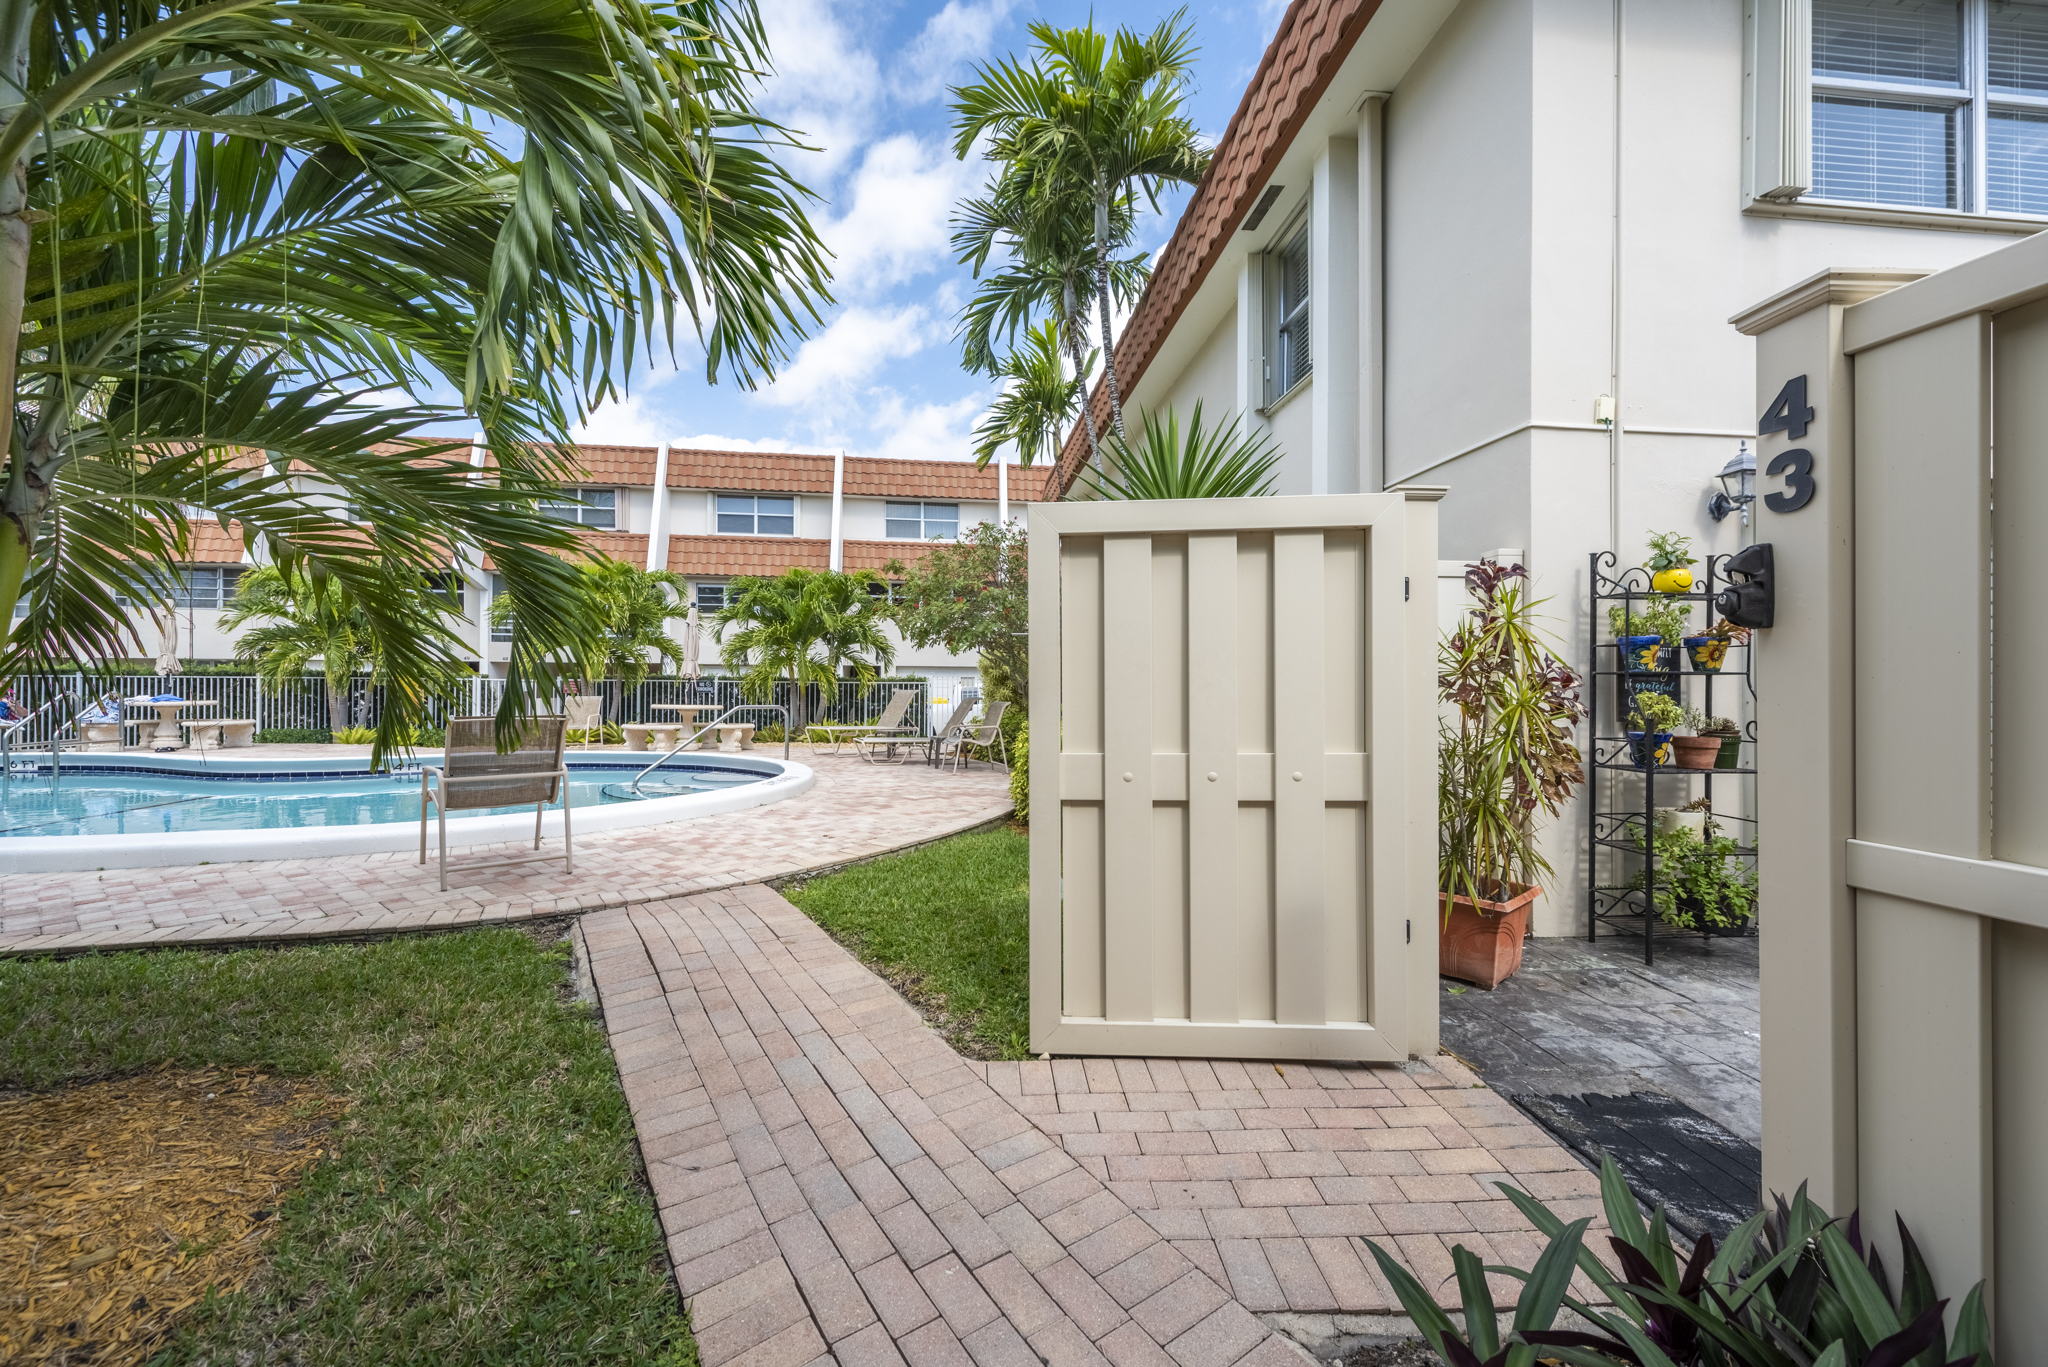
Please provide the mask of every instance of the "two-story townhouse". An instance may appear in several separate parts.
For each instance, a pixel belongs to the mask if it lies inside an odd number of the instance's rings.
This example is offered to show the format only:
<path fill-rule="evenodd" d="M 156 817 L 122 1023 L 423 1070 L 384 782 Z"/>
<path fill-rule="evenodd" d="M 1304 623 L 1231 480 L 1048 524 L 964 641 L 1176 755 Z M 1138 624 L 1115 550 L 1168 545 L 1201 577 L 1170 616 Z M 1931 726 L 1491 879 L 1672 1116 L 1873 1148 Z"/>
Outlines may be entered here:
<path fill-rule="evenodd" d="M 1011 518 L 1011 504 L 1043 496 L 1042 478 L 1019 479 L 1003 465 L 830 455 L 712 451 L 670 446 L 581 445 L 572 454 L 575 479 L 544 510 L 577 528 L 580 539 L 595 552 L 645 568 L 670 570 L 685 578 L 691 599 L 705 621 L 725 603 L 727 585 L 736 576 L 774 574 L 796 566 L 880 571 L 894 561 L 912 564 L 935 543 L 951 542 L 976 525 Z M 237 530 L 202 518 L 191 524 L 191 554 L 174 601 L 182 656 L 225 660 L 233 655 L 234 635 L 221 627 L 222 613 L 250 559 Z M 480 672 L 502 673 L 509 655 L 510 629 L 491 625 L 489 606 L 498 584 L 489 564 L 454 567 L 463 588 L 463 634 L 474 643 Z M 891 627 L 897 671 L 931 677 L 935 697 L 953 696 L 977 677 L 978 661 L 937 648 L 911 646 Z M 701 643 L 703 669 L 719 669 L 718 646 L 707 632 Z M 142 640 L 153 643 L 155 627 L 138 619 Z"/>
<path fill-rule="evenodd" d="M 1279 493 L 1372 491 L 1405 484 L 1446 486 L 1439 554 L 1453 563 L 1512 547 L 1533 570 L 1571 663 L 1588 660 L 1588 554 L 1610 549 L 1634 563 L 1650 530 L 1679 530 L 1713 553 L 1734 550 L 1774 513 L 1710 516 L 1718 476 L 1759 428 L 1752 343 L 1727 322 L 1756 301 L 1829 267 L 1869 267 L 1874 286 L 1965 260 L 2048 225 L 2048 5 L 2036 0 L 1294 0 L 1116 346 L 1130 408 L 1239 413 L 1284 451 Z M 1548 835 L 1558 878 L 1535 920 L 1540 934 L 1584 930 L 1583 815 L 1573 814 Z M 1065 490 L 1086 450 L 1073 441 L 1050 485 Z"/>

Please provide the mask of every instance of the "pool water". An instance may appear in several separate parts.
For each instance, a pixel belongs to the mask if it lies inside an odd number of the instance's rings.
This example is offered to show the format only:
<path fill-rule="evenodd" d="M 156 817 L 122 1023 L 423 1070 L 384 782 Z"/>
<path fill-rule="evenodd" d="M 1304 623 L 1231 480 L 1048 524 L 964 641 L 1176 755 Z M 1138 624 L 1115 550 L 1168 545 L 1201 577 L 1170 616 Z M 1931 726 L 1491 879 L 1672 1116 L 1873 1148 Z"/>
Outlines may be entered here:
<path fill-rule="evenodd" d="M 351 772 L 335 776 L 256 780 L 247 776 L 213 777 L 143 771 L 98 771 L 68 768 L 53 783 L 48 774 L 0 777 L 0 837 L 148 834 L 217 830 L 298 829 L 418 821 L 420 783 L 416 772 L 398 776 Z M 675 763 L 663 766 L 647 779 L 645 796 L 664 797 L 720 790 L 773 777 L 771 773 L 739 768 Z M 625 789 L 641 765 L 571 766 L 569 789 L 571 804 L 582 807 L 636 800 Z M 490 814 L 481 810 L 451 814 L 451 820 Z M 531 804 L 490 810 L 532 813 Z"/>

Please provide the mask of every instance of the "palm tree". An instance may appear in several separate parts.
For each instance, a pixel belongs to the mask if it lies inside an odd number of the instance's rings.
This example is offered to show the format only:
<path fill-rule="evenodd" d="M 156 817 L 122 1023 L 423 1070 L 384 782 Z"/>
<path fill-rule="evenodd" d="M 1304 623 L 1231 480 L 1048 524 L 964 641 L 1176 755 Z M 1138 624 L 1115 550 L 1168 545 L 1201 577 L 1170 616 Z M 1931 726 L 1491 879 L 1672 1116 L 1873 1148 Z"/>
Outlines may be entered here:
<path fill-rule="evenodd" d="M 1119 27 L 1112 41 L 1090 25 L 1061 29 L 1040 20 L 1029 27 L 1037 48 L 1028 63 L 1012 58 L 978 67 L 974 83 L 954 89 L 955 153 L 963 159 L 985 135 L 987 158 L 1009 168 L 1026 168 L 1028 193 L 1054 215 L 1084 206 L 1093 231 L 1089 267 L 1098 314 L 1098 337 L 1114 429 L 1124 436 L 1121 393 L 1114 362 L 1111 273 L 1114 254 L 1127 242 L 1129 226 L 1117 231 L 1120 203 L 1141 195 L 1156 210 L 1160 191 L 1169 184 L 1195 184 L 1206 171 L 1209 156 L 1184 108 L 1195 50 L 1185 11 L 1178 11 L 1145 35 Z"/>
<path fill-rule="evenodd" d="M 685 646 L 668 633 L 667 623 L 687 617 L 684 577 L 669 571 L 643 571 L 624 561 L 598 557 L 579 564 L 571 609 L 583 630 L 566 659 L 577 678 L 588 682 L 617 677 L 630 692 L 649 675 L 652 655 L 665 663 L 680 666 L 687 660 Z M 493 620 L 501 624 L 517 623 L 517 594 L 509 591 L 496 597 L 492 606 Z"/>
<path fill-rule="evenodd" d="M 388 683 L 371 618 L 345 583 L 331 576 L 316 579 L 303 571 L 269 565 L 252 568 L 242 576 L 220 625 L 231 631 L 255 620 L 262 623 L 238 637 L 235 650 L 237 660 L 250 666 L 273 693 L 317 668 L 323 680 L 329 726 L 338 729 L 349 724 L 347 701 L 352 679 L 365 673 L 373 683 Z M 417 578 L 404 588 L 416 595 L 436 600 L 435 629 L 447 633 L 445 610 L 454 606 L 446 596 L 425 591 Z"/>
<path fill-rule="evenodd" d="M 534 506 L 565 472 L 560 446 L 579 417 L 616 394 L 644 351 L 673 347 L 679 325 L 703 341 L 707 377 L 755 382 L 779 365 L 825 298 L 826 259 L 804 212 L 808 196 L 775 159 L 788 136 L 750 107 L 767 52 L 753 0 L 207 0 L 15 0 L 0 19 L 0 170 L 0 382 L 15 423 L 0 456 L 0 673 L 55 658 L 102 660 L 133 653 L 128 601 L 160 602 L 190 548 L 186 506 L 236 529 L 284 572 L 344 585 L 393 679 L 427 677 L 457 661 L 461 645 L 423 626 L 417 571 L 490 557 L 522 601 L 503 715 L 529 710 L 548 680 L 544 662 L 574 642 L 572 536 Z M 461 443 L 411 439 L 454 423 L 485 433 L 493 463 L 481 477 Z M 420 721 L 407 691 L 383 716 L 383 739 L 406 735 Z M 373 539 L 332 511 L 343 502 L 375 525 Z"/>
<path fill-rule="evenodd" d="M 778 679 L 792 682 L 791 734 L 806 725 L 806 695 L 810 686 L 831 687 L 847 667 L 863 685 L 893 665 L 893 646 L 884 630 L 887 608 L 885 581 L 872 572 L 842 572 L 794 568 L 776 577 L 738 577 L 731 582 L 729 601 L 714 618 L 714 638 L 720 642 L 723 664 L 741 674 L 743 695 L 758 701 L 770 698 Z"/>
<path fill-rule="evenodd" d="M 1113 436 L 1107 444 L 1108 469 L 1081 471 L 1081 478 L 1096 497 L 1107 499 L 1174 499 L 1248 497 L 1271 494 L 1280 453 L 1270 437 L 1262 433 L 1243 435 L 1235 418 L 1219 428 L 1205 428 L 1201 403 L 1197 402 L 1184 434 L 1177 412 L 1169 412 L 1163 422 L 1156 413 L 1145 413 L 1141 442 L 1131 443 Z"/>
<path fill-rule="evenodd" d="M 1061 431 L 1084 401 L 1086 383 L 1096 358 L 1092 351 L 1085 356 L 1076 375 L 1069 376 L 1060 357 L 1057 325 L 1050 319 L 1026 333 L 1023 346 L 1002 359 L 996 373 L 1008 383 L 974 431 L 976 461 L 984 467 L 1003 445 L 1015 446 L 1022 465 L 1028 467 L 1042 457 L 1057 459 L 1061 445 Z"/>

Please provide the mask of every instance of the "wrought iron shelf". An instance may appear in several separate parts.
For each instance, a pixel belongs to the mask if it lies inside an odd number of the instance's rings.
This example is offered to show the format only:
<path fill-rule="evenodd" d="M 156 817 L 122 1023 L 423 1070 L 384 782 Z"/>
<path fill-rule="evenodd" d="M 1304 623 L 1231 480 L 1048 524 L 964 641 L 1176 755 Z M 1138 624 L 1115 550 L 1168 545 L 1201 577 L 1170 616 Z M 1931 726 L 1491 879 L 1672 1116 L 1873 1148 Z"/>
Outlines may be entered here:
<path fill-rule="evenodd" d="M 1732 857 L 1755 858 L 1757 818 L 1713 809 L 1717 778 L 1748 781 L 1759 770 L 1753 721 L 1745 726 L 1740 738 L 1746 763 L 1730 768 L 1687 769 L 1669 765 L 1641 767 L 1628 755 L 1628 737 L 1601 733 L 1620 727 L 1627 702 L 1627 680 L 1635 680 L 1669 696 L 1693 698 L 1711 717 L 1717 688 L 1734 687 L 1755 696 L 1748 642 L 1732 642 L 1719 671 L 1685 669 L 1682 659 L 1666 670 L 1619 669 L 1619 645 L 1609 633 L 1604 605 L 1706 604 L 1709 612 L 1724 578 L 1726 556 L 1706 556 L 1696 587 L 1683 593 L 1665 594 L 1653 590 L 1647 569 L 1621 566 L 1612 551 L 1589 556 L 1588 620 L 1591 655 L 1585 675 L 1595 682 L 1589 703 L 1592 739 L 1584 756 L 1592 802 L 1586 837 L 1587 863 L 1593 879 L 1587 894 L 1587 937 L 1593 940 L 1603 931 L 1641 937 L 1645 963 L 1654 963 L 1656 942 L 1678 937 L 1709 940 L 1756 933 L 1754 921 L 1746 930 L 1674 928 L 1655 914 L 1650 893 L 1658 874 L 1654 843 L 1625 835 L 1630 824 L 1654 830 L 1662 787 L 1667 804 L 1675 792 L 1699 792 L 1706 819 L 1718 826 L 1740 824 L 1748 838 L 1736 843 Z M 1644 887 L 1626 887 L 1613 881 L 1627 874 L 1629 856 L 1642 861 Z M 1616 806 L 1633 795 L 1624 774 L 1640 777 L 1640 805 Z M 1681 679 L 1702 680 L 1697 689 L 1681 683 Z M 1611 691 L 1603 681 L 1617 680 Z"/>

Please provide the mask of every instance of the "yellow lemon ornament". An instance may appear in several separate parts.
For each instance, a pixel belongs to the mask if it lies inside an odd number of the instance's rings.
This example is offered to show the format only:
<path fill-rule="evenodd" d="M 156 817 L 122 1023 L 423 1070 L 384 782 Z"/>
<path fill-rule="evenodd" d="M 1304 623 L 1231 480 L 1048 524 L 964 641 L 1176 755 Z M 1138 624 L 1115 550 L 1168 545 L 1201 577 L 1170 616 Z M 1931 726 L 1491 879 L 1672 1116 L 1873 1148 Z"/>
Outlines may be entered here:
<path fill-rule="evenodd" d="M 1689 569 L 1682 567 L 1676 567 L 1658 571 L 1652 576 L 1651 587 L 1655 592 L 1671 594 L 1682 593 L 1690 590 L 1694 581 Z"/>

